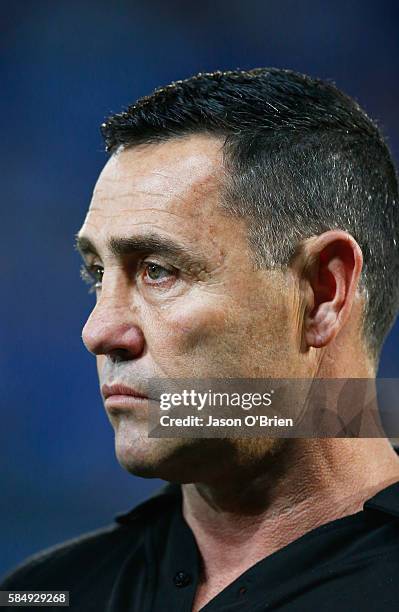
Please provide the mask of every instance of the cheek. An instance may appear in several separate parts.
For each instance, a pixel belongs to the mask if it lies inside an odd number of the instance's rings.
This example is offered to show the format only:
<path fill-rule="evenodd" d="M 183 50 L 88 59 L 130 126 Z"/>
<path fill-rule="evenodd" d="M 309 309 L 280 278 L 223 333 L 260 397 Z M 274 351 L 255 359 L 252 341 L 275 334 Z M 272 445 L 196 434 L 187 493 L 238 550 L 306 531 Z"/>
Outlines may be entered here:
<path fill-rule="evenodd" d="M 163 372 L 173 376 L 173 372 L 179 373 L 175 377 L 203 376 L 205 379 L 211 371 L 213 376 L 251 377 L 255 375 L 259 377 L 281 375 L 282 367 L 287 367 L 289 322 L 287 318 L 287 309 L 283 300 L 271 300 L 267 294 L 260 295 L 254 289 L 250 300 L 239 298 L 235 299 L 224 296 L 200 296 L 185 303 L 174 303 L 152 315 L 151 320 L 152 330 L 147 329 L 147 344 L 152 359 Z"/>
<path fill-rule="evenodd" d="M 175 305 L 161 311 L 155 315 L 150 326 L 147 330 L 147 341 L 150 352 L 156 356 L 157 352 L 161 355 L 173 354 L 173 356 L 183 355 L 214 342 L 216 338 L 223 336 L 227 327 L 227 309 L 219 305 L 199 300 L 191 303 Z"/>

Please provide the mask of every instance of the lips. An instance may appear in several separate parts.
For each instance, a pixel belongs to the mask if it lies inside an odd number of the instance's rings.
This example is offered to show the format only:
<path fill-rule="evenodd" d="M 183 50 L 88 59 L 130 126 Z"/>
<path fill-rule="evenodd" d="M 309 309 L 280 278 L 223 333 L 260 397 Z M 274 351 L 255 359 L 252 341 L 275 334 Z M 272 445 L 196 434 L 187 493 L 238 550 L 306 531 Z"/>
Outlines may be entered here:
<path fill-rule="evenodd" d="M 107 385 L 105 384 L 100 388 L 104 399 L 104 406 L 109 414 L 115 416 L 119 416 L 123 414 L 130 414 L 136 410 L 145 411 L 148 406 L 148 397 L 145 393 L 138 389 L 121 384 Z"/>
<path fill-rule="evenodd" d="M 144 393 L 136 389 L 122 384 L 118 384 L 108 385 L 104 384 L 101 388 L 101 390 L 104 400 L 114 396 L 128 396 L 134 398 L 144 399 L 148 399 L 148 396 Z"/>

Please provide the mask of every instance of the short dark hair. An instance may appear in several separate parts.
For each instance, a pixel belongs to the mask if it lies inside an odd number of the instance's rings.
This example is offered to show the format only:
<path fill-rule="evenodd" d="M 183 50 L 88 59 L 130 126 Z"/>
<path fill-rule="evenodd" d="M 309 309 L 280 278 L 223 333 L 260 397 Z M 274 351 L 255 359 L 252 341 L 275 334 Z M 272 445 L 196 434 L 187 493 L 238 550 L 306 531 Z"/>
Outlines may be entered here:
<path fill-rule="evenodd" d="M 224 138 L 224 159 L 228 178 L 226 186 L 227 202 L 232 212 L 249 220 L 249 234 L 257 267 L 287 268 L 301 241 L 330 229 L 341 229 L 349 232 L 357 241 L 363 251 L 364 265 L 359 287 L 366 299 L 363 320 L 364 339 L 372 356 L 376 362 L 384 340 L 395 319 L 399 304 L 399 225 L 398 184 L 390 152 L 378 128 L 355 101 L 340 91 L 334 84 L 291 71 L 271 68 L 260 68 L 247 71 L 241 70 L 200 74 L 155 90 L 151 95 L 141 98 L 125 111 L 110 117 L 101 127 L 107 150 L 111 153 L 120 147 L 162 141 L 191 134 L 206 133 Z"/>

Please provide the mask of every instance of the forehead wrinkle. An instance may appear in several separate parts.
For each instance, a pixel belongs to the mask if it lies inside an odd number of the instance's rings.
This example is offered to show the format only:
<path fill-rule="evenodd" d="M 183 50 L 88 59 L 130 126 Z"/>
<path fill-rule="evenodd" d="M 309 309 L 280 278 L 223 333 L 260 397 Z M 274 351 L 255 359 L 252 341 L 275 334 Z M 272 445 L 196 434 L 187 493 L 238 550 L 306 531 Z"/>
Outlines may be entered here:
<path fill-rule="evenodd" d="M 148 172 L 136 172 L 136 174 L 130 175 L 126 170 L 122 169 L 115 173 L 117 176 L 109 176 L 105 174 L 100 174 L 101 182 L 104 183 L 119 183 L 123 181 L 128 181 L 133 179 L 138 180 L 143 179 L 148 181 L 153 176 L 158 178 L 159 177 L 177 182 L 180 180 L 180 176 L 176 176 L 176 170 L 174 167 L 174 172 L 169 174 L 152 170 Z M 99 189 L 101 188 L 97 185 L 95 189 Z"/>
<path fill-rule="evenodd" d="M 190 182 L 185 184 L 181 182 L 181 177 L 171 176 L 168 178 L 174 178 L 175 180 L 173 185 L 164 185 L 162 191 L 151 189 L 151 184 L 144 187 L 136 186 L 132 184 L 130 189 L 126 191 L 120 191 L 114 196 L 119 198 L 130 197 L 135 194 L 155 196 L 165 198 L 171 195 L 178 197 L 183 197 L 178 193 L 181 192 L 185 193 L 193 190 L 194 192 L 201 191 L 208 191 L 217 187 L 219 182 L 215 172 L 204 176 L 200 176 Z M 101 200 L 107 197 L 102 194 L 105 190 L 99 186 L 95 189 L 94 193 L 97 199 Z M 121 182 L 120 178 L 113 181 L 119 184 Z M 159 187 L 159 183 L 155 186 Z"/>
<path fill-rule="evenodd" d="M 118 198 L 125 198 L 134 196 L 135 194 L 155 196 L 164 198 L 169 196 L 164 192 L 153 192 L 146 190 L 133 189 L 125 192 L 119 192 L 112 197 L 112 199 Z M 95 196 L 96 201 L 102 201 L 111 199 L 109 195 L 97 195 L 98 191 Z M 105 190 L 100 190 L 103 191 Z"/>
<path fill-rule="evenodd" d="M 107 220 L 117 218 L 125 213 L 129 213 L 131 217 L 129 220 L 129 226 L 152 225 L 155 229 L 157 226 L 152 219 L 144 220 L 145 219 L 137 220 L 135 218 L 138 213 L 147 212 L 153 212 L 160 215 L 168 215 L 173 217 L 184 218 L 184 213 L 177 211 L 160 209 L 155 207 L 149 207 L 147 208 L 135 209 L 134 211 L 129 208 L 125 209 L 120 209 L 116 211 L 108 210 L 105 212 L 95 211 L 96 216 L 102 217 Z M 84 224 L 90 224 L 96 227 L 96 223 L 90 219 L 90 214 L 95 209 L 90 209 Z M 165 229 L 160 226 L 159 229 Z M 123 224 L 126 225 L 126 220 Z"/>
<path fill-rule="evenodd" d="M 119 195 L 115 198 L 107 196 L 100 196 L 95 198 L 89 208 L 88 214 L 95 212 L 96 215 L 106 218 L 110 216 L 123 214 L 125 213 L 133 216 L 139 213 L 143 213 L 150 212 L 160 214 L 165 214 L 179 216 L 184 216 L 184 211 L 190 207 L 190 203 L 189 194 L 178 194 L 152 193 L 136 191 Z M 168 202 L 170 209 L 177 209 L 180 204 L 184 205 L 180 208 L 181 214 L 177 211 L 173 210 L 169 210 L 164 206 L 159 208 L 154 206 L 145 206 L 143 202 L 140 207 L 135 206 L 131 208 L 119 208 L 113 212 L 112 207 L 113 200 L 124 199 L 129 198 L 134 200 L 134 194 L 143 194 L 153 199 L 154 197 L 169 201 Z M 193 196 L 193 201 L 195 202 L 207 195 L 204 191 L 194 190 Z M 108 203 L 109 205 L 105 207 L 98 206 L 99 203 Z M 195 208 L 196 217 L 199 209 Z M 191 212 L 188 216 L 192 216 Z"/>

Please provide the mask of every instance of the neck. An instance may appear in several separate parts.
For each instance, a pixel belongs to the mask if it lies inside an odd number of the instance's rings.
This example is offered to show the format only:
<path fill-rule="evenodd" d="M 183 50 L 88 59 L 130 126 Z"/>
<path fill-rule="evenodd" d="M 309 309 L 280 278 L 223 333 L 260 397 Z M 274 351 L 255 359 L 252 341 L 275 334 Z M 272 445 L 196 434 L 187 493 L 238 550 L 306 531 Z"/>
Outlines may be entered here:
<path fill-rule="evenodd" d="M 220 475 L 216 481 L 183 485 L 183 511 L 185 519 L 193 532 L 202 558 L 202 575 L 198 596 L 202 605 L 255 563 L 320 525 L 361 510 L 364 501 L 386 486 L 399 479 L 399 462 L 388 440 L 384 438 L 336 439 L 288 440 L 281 444 L 279 450 L 251 467 L 229 465 L 228 474 Z"/>

